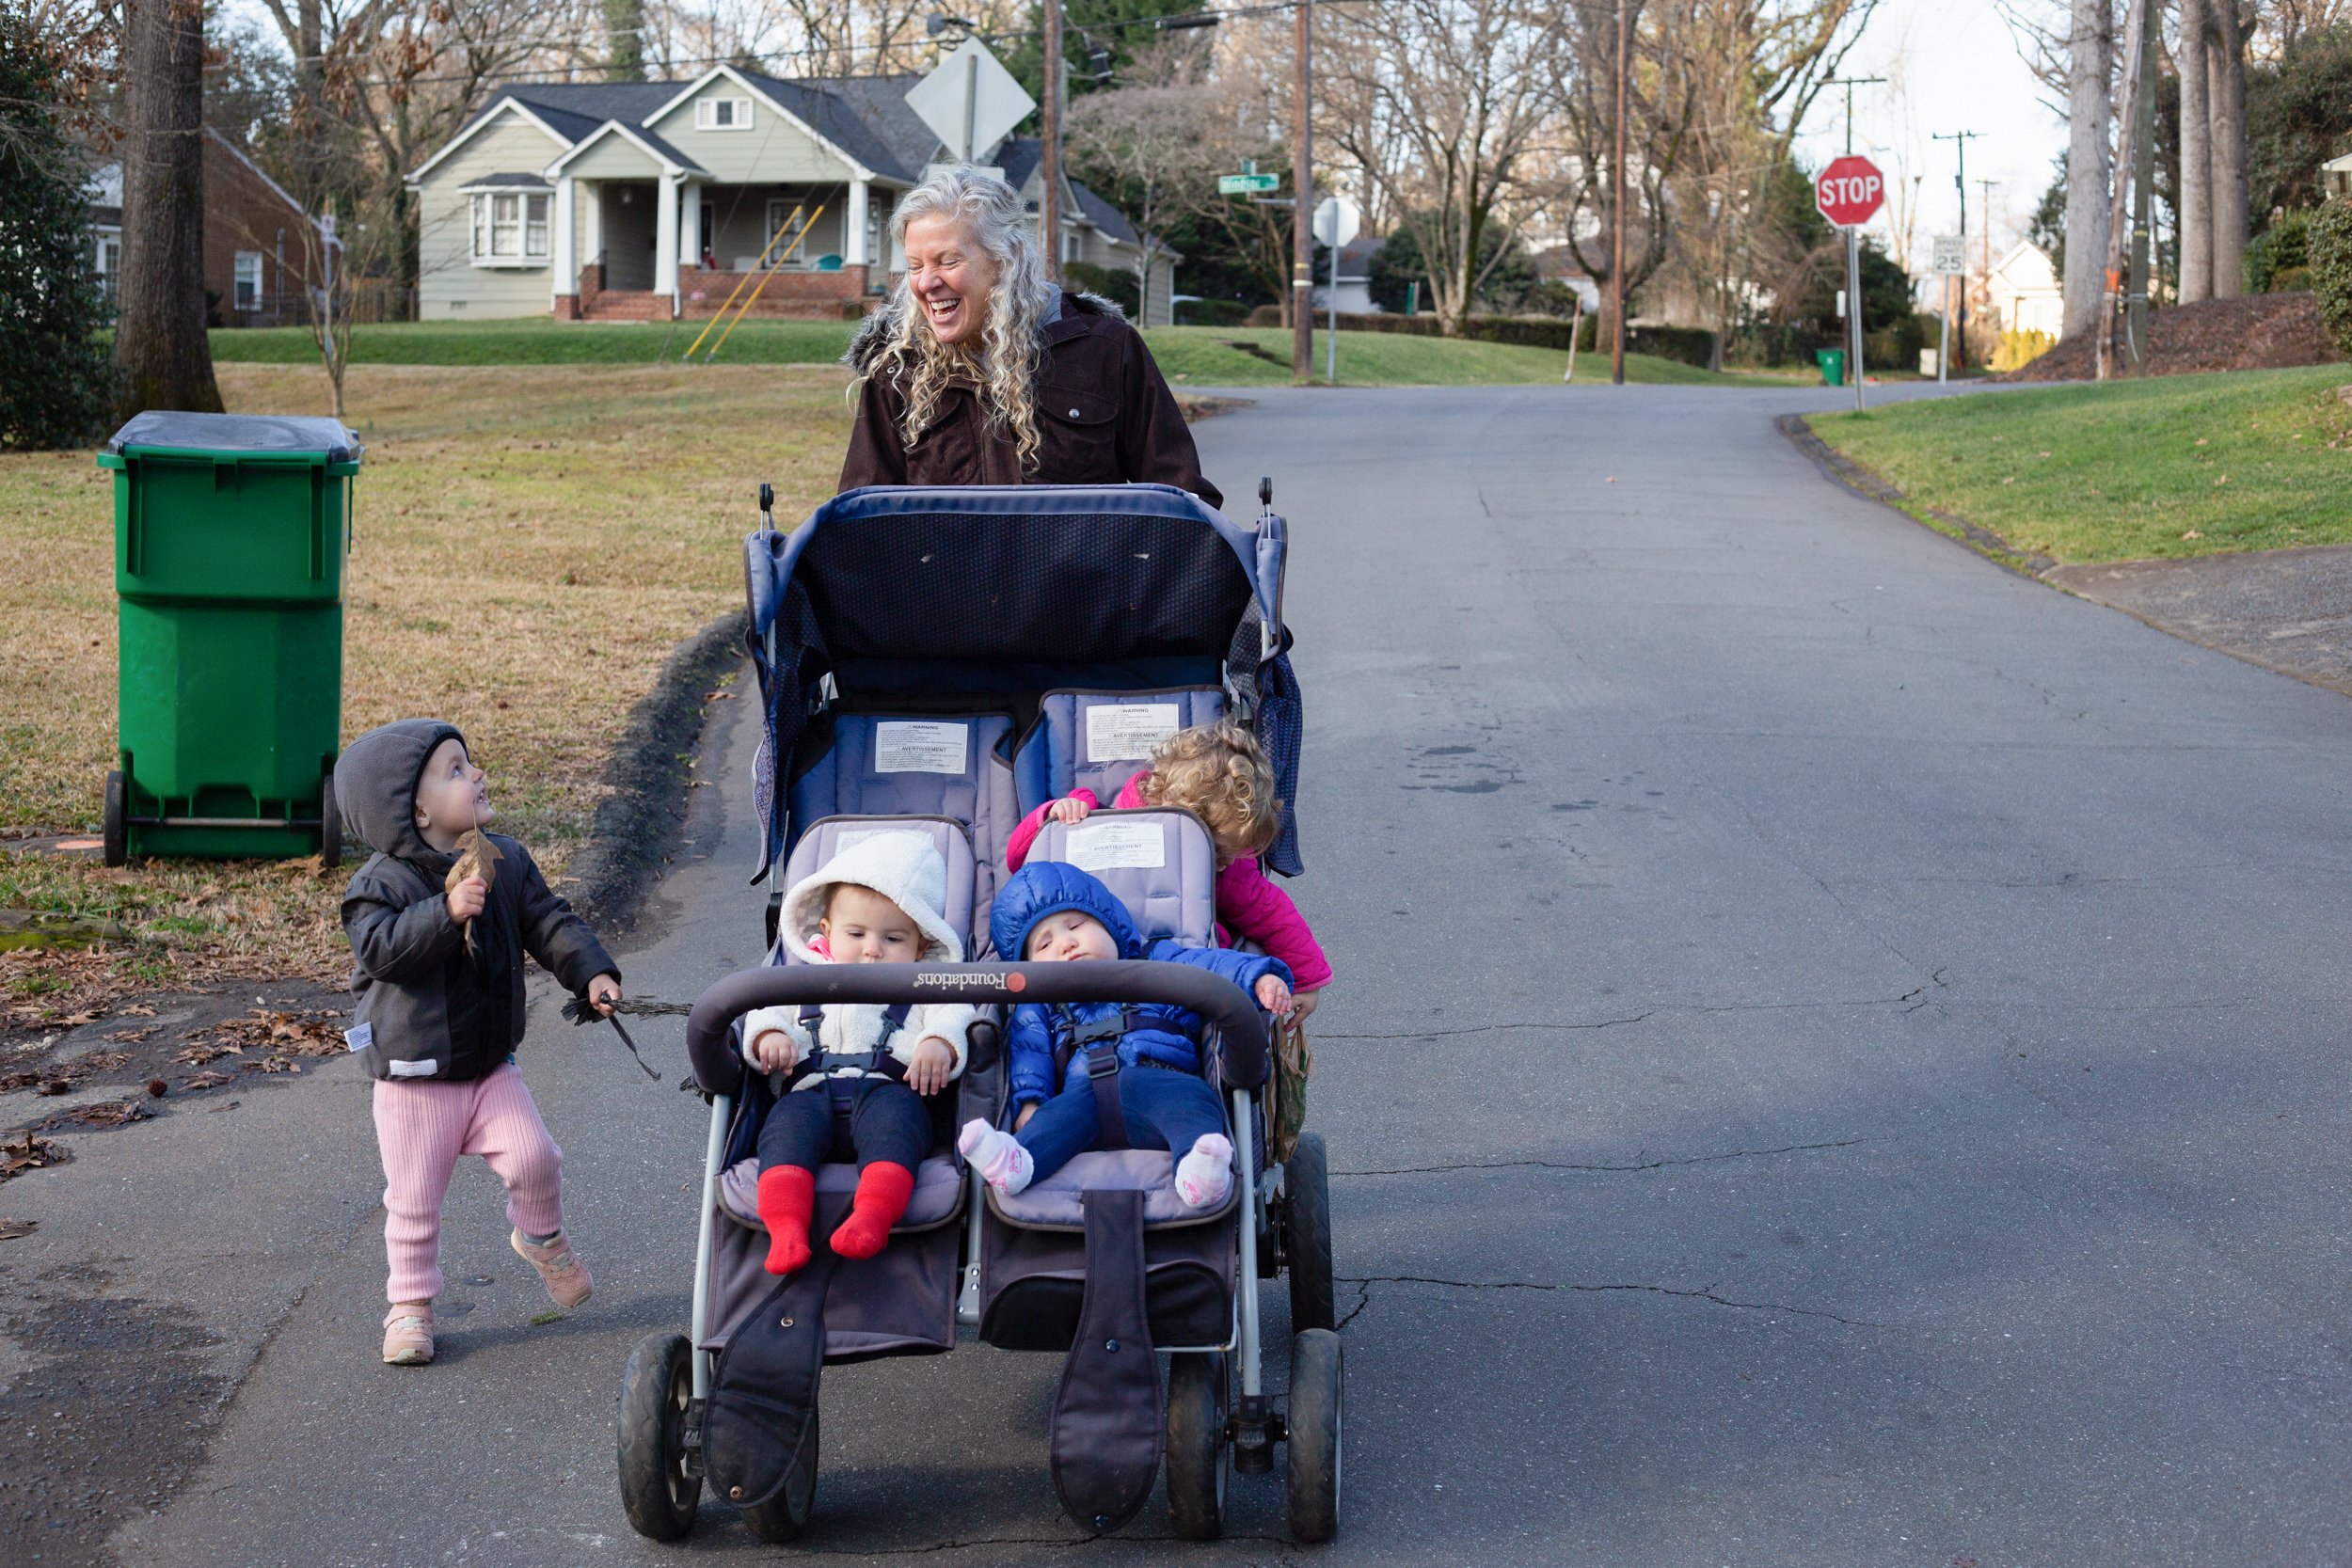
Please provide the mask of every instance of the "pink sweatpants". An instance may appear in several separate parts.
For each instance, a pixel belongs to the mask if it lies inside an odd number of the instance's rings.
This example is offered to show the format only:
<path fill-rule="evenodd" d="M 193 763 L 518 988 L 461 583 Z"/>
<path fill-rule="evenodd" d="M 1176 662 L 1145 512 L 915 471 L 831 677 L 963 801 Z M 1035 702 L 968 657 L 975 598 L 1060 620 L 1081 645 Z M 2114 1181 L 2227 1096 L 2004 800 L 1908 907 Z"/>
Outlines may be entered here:
<path fill-rule="evenodd" d="M 391 1303 L 432 1300 L 444 1285 L 437 1259 L 441 1206 L 458 1157 L 483 1155 L 507 1186 L 509 1221 L 528 1235 L 545 1236 L 561 1229 L 560 1154 L 516 1068 L 509 1062 L 477 1082 L 377 1080 L 373 1086 L 373 1116 L 385 1174 L 386 1241 L 389 1270 L 387 1296 Z"/>

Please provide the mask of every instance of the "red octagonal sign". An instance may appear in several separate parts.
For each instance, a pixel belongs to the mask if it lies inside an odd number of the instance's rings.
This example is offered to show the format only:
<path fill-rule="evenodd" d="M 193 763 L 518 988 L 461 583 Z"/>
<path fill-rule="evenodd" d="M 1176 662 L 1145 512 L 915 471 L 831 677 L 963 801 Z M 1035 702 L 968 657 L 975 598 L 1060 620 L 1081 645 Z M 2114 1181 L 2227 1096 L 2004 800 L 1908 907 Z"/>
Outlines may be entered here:
<path fill-rule="evenodd" d="M 1830 162 L 1816 181 L 1817 207 L 1832 224 L 1841 227 L 1857 227 L 1868 221 L 1884 202 L 1884 180 L 1879 169 L 1864 156 L 1849 154 Z"/>

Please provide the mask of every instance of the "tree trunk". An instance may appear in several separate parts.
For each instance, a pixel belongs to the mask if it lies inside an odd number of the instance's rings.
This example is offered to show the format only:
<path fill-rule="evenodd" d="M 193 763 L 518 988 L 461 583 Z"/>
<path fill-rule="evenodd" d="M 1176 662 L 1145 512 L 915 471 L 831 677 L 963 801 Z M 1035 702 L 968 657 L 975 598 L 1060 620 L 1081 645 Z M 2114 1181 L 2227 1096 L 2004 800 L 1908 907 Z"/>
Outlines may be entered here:
<path fill-rule="evenodd" d="M 2235 0 L 2209 0 L 2210 47 L 2207 55 L 2209 88 L 2212 252 L 2212 291 L 2215 297 L 2234 297 L 2244 293 L 2244 255 L 2249 234 L 2244 38 L 2239 26 Z"/>
<path fill-rule="evenodd" d="M 202 28 L 200 0 L 131 0 L 126 6 L 123 54 L 126 130 L 123 150 L 122 270 L 114 360 L 120 374 L 118 411 L 122 418 L 151 408 L 220 412 L 222 405 L 210 357 L 203 267 Z"/>
<path fill-rule="evenodd" d="M 2109 90 L 2113 40 L 2111 0 L 2074 0 L 2070 33 L 2070 127 L 2063 290 L 2063 336 L 2097 330 L 2105 288 L 2104 266 L 2108 248 L 2112 106 Z"/>
<path fill-rule="evenodd" d="M 2212 179 L 2208 0 L 2182 0 L 2180 42 L 2175 54 L 2180 81 L 2179 108 L 2180 184 L 2179 219 L 2179 301 L 2185 305 L 2214 297 L 2214 186 Z"/>

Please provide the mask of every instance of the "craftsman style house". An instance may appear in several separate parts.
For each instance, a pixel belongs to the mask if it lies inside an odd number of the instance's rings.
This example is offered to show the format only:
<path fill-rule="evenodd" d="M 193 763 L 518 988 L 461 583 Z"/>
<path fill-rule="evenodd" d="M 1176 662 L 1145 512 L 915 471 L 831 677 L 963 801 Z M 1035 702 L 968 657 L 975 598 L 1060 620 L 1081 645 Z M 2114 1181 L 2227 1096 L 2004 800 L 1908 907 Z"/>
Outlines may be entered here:
<path fill-rule="evenodd" d="M 428 321 L 552 314 L 558 319 L 658 320 L 715 314 L 732 294 L 757 293 L 755 315 L 837 318 L 868 310 L 903 262 L 889 247 L 887 217 L 899 194 L 918 183 L 946 150 L 904 99 L 919 76 L 784 80 L 721 66 L 690 82 L 515 85 L 501 91 L 407 182 L 418 200 L 421 233 L 419 316 Z M 1133 273 L 1138 239 L 1123 216 L 1090 190 L 1064 180 L 1061 258 Z M 996 168 L 1039 210 L 1038 143 L 1010 137 L 975 162 Z M 1171 320 L 1172 257 L 1155 261 L 1144 321 Z"/>

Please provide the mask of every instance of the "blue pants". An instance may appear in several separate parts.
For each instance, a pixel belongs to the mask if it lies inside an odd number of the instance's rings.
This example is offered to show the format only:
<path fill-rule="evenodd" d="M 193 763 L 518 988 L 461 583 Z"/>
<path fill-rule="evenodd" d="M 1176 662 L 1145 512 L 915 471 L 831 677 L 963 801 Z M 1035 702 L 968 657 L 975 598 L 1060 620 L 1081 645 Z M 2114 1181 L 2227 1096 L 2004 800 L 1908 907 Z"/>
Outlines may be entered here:
<path fill-rule="evenodd" d="M 821 1163 L 854 1159 L 861 1168 L 876 1163 L 898 1164 L 911 1171 L 919 1166 L 932 1141 L 931 1117 L 922 1099 L 903 1083 L 870 1078 L 838 1085 L 828 1084 L 786 1093 L 773 1105 L 760 1130 L 757 1147 L 761 1173 L 787 1164 L 813 1170 Z M 845 1102 L 841 1113 L 835 1111 L 836 1095 Z"/>
<path fill-rule="evenodd" d="M 1130 1147 L 1168 1149 L 1180 1160 L 1204 1133 L 1225 1134 L 1227 1125 L 1218 1097 L 1203 1079 L 1181 1071 L 1127 1067 L 1120 1069 L 1117 1082 Z M 1015 1137 L 1034 1160 L 1033 1180 L 1045 1179 L 1074 1156 L 1098 1147 L 1102 1128 L 1094 1093 L 1081 1063 L 1075 1065 L 1062 1092 L 1043 1103 Z"/>

